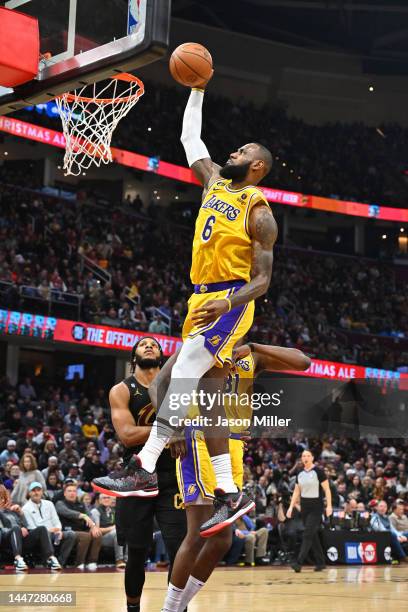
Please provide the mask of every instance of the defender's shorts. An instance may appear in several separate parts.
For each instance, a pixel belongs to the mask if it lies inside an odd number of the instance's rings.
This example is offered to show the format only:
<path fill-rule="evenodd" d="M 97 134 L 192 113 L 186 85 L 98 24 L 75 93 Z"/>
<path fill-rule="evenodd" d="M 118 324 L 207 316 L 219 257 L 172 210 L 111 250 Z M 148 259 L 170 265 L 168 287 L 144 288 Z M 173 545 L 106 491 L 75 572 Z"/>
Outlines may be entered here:
<path fill-rule="evenodd" d="M 245 335 L 252 326 L 254 314 L 254 302 L 239 306 L 219 317 L 216 321 L 205 327 L 199 328 L 191 321 L 191 310 L 201 307 L 208 301 L 230 297 L 243 286 L 247 283 L 242 280 L 238 280 L 204 285 L 195 285 L 193 293 L 188 302 L 188 312 L 184 323 L 182 336 L 184 340 L 195 337 L 200 334 L 205 337 L 205 347 L 215 356 L 217 366 L 222 367 L 226 361 L 232 362 L 232 350 L 237 341 Z"/>
<path fill-rule="evenodd" d="M 118 542 L 121 546 L 126 544 L 134 548 L 148 548 L 151 544 L 153 537 L 153 519 L 156 518 L 168 549 L 177 550 L 185 537 L 187 529 L 186 518 L 181 497 L 177 487 L 174 473 L 159 472 L 159 493 L 157 497 L 149 498 L 129 497 L 116 499 L 116 529 Z"/>
<path fill-rule="evenodd" d="M 203 432 L 200 430 L 192 428 L 187 428 L 186 432 L 187 454 L 183 461 L 177 460 L 177 476 L 180 493 L 185 504 L 195 503 L 200 493 L 204 499 L 211 500 L 214 498 L 214 490 L 216 486 L 216 478 L 206 444 Z M 231 458 L 233 479 L 236 485 L 241 489 L 243 485 L 243 454 L 244 444 L 240 437 L 241 434 L 230 434 L 229 447 Z"/>

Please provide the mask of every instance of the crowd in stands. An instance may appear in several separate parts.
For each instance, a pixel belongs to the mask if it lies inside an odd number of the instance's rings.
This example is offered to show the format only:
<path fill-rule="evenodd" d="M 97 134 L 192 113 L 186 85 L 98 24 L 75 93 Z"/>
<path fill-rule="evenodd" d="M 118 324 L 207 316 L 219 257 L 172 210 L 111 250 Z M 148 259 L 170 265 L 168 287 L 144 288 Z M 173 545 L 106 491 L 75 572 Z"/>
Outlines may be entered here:
<path fill-rule="evenodd" d="M 2 183 L 0 187 L 0 307 L 48 314 L 51 299 L 54 315 L 108 325 L 159 333 L 180 334 L 190 290 L 189 271 L 191 252 L 191 230 L 171 223 L 168 219 L 131 212 L 126 203 L 113 209 L 88 200 L 64 201 Z M 314 357 L 355 362 L 382 368 L 395 369 L 408 365 L 408 357 L 401 342 L 408 337 L 408 295 L 406 283 L 398 279 L 395 268 L 386 262 L 349 257 L 331 256 L 285 247 L 277 247 L 272 282 L 266 297 L 259 301 L 256 320 L 251 332 L 251 339 L 279 345 L 300 347 Z M 93 263 L 103 275 L 95 274 Z M 381 338 L 386 336 L 390 341 L 386 345 Z"/>
<path fill-rule="evenodd" d="M 407 129 L 394 124 L 370 127 L 360 123 L 333 123 L 317 126 L 309 125 L 299 119 L 289 116 L 282 106 L 267 104 L 260 108 L 242 99 L 232 100 L 212 94 L 210 85 L 206 95 L 203 117 L 203 137 L 213 159 L 221 164 L 227 160 L 229 154 L 247 142 L 259 141 L 271 150 L 275 159 L 275 164 L 265 183 L 270 186 L 304 193 L 390 206 L 406 205 L 408 144 Z M 179 142 L 182 118 L 188 95 L 186 88 L 146 82 L 146 93 L 137 106 L 117 128 L 113 137 L 113 145 L 150 156 L 156 156 L 166 161 L 186 165 L 184 152 Z M 51 119 L 45 112 L 41 115 L 23 110 L 15 115 L 33 123 L 44 123 L 60 131 L 61 127 L 59 119 Z"/>
<path fill-rule="evenodd" d="M 26 569 L 28 563 L 42 563 L 55 570 L 67 564 L 94 570 L 108 556 L 108 561 L 120 568 L 126 563 L 126 548 L 119 546 L 116 538 L 114 500 L 104 495 L 94 495 L 90 484 L 92 479 L 105 474 L 118 466 L 124 450 L 117 439 L 110 422 L 106 389 L 83 390 L 75 383 L 41 387 L 27 378 L 15 387 L 3 378 L 0 385 L 0 532 L 2 536 L 2 553 L 7 549 L 18 571 Z M 287 439 L 258 439 L 249 441 L 245 456 L 244 484 L 256 500 L 256 513 L 235 524 L 233 545 L 224 561 L 228 564 L 280 563 L 291 559 L 298 545 L 302 527 L 298 511 L 290 520 L 285 517 L 299 464 L 298 458 L 305 447 L 312 450 L 319 465 L 325 469 L 330 485 L 336 518 L 352 528 L 358 514 L 368 530 L 391 532 L 393 558 L 406 563 L 408 528 L 407 444 L 405 440 L 382 440 L 371 437 L 370 441 L 326 436 L 319 440 L 295 435 Z M 156 533 L 156 558 L 160 562 L 166 561 L 159 533 Z"/>

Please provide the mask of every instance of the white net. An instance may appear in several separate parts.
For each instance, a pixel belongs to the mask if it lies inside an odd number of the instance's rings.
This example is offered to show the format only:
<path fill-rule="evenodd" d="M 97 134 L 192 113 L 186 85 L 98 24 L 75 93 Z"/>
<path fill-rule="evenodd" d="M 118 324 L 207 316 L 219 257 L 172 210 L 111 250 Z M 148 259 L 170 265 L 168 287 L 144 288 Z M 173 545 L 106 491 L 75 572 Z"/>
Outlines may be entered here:
<path fill-rule="evenodd" d="M 132 75 L 122 74 L 111 79 L 108 83 L 88 85 L 71 93 L 66 93 L 56 98 L 56 103 L 62 122 L 66 146 L 64 165 L 65 175 L 78 176 L 94 165 L 99 167 L 102 163 L 106 164 L 113 161 L 111 147 L 112 135 L 120 120 L 132 109 L 144 92 L 144 86 L 142 82 Z"/>

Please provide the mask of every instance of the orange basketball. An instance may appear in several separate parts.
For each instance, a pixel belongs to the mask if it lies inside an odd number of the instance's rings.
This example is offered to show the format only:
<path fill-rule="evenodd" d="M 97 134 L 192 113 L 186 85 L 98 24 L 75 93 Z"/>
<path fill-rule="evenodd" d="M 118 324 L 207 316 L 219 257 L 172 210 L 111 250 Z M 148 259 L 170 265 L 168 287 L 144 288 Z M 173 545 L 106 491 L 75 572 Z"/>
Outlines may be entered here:
<path fill-rule="evenodd" d="M 176 48 L 171 55 L 169 67 L 172 77 L 181 84 L 190 87 L 194 87 L 210 79 L 212 75 L 212 69 L 213 65 L 211 55 L 205 47 L 197 43 L 184 43 Z"/>

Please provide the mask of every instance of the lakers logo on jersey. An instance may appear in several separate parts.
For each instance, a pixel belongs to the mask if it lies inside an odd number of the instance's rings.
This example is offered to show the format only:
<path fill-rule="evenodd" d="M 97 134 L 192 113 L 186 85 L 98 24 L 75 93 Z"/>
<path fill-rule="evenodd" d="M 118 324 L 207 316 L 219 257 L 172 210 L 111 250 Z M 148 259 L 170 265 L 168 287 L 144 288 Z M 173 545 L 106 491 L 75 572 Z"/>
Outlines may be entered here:
<path fill-rule="evenodd" d="M 251 238 L 249 234 L 248 223 L 250 212 L 255 205 L 262 204 L 268 205 L 263 193 L 256 187 L 250 186 L 237 190 L 230 189 L 230 180 L 215 181 L 204 197 L 196 222 L 193 244 L 191 276 L 192 283 L 200 285 L 235 280 L 250 281 L 251 259 Z"/>
<path fill-rule="evenodd" d="M 189 485 L 187 493 L 189 494 L 187 495 L 193 495 L 195 492 L 197 488 L 196 484 L 192 484 L 190 485 Z"/>
<path fill-rule="evenodd" d="M 209 341 L 212 346 L 216 346 L 220 343 L 221 339 L 221 337 L 220 335 L 216 335 L 209 339 Z"/>

